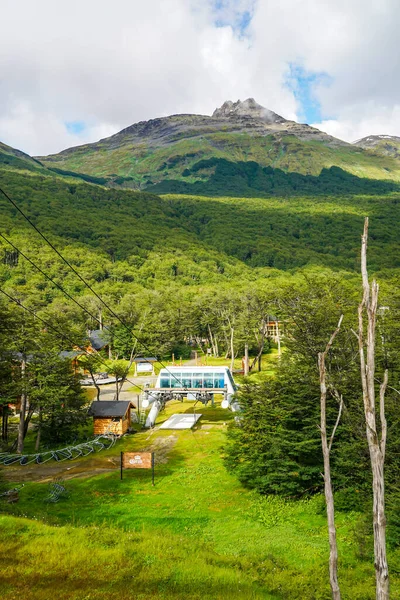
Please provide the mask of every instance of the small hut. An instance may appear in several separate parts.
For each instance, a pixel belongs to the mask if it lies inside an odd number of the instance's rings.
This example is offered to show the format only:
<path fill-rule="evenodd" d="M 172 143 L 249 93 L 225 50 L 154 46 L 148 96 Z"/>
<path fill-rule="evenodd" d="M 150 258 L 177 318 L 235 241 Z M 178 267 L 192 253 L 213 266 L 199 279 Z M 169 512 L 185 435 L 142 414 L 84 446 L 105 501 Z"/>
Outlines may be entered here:
<path fill-rule="evenodd" d="M 158 361 L 156 357 L 137 357 L 133 359 L 135 366 L 135 376 L 140 376 L 141 374 L 146 375 L 150 374 L 155 376 L 154 364 Z"/>
<path fill-rule="evenodd" d="M 99 435 L 107 433 L 112 433 L 116 435 L 123 435 L 129 429 L 131 421 L 131 410 L 136 408 L 134 404 L 130 401 L 93 401 L 88 414 L 93 417 L 94 427 L 94 434 Z"/>

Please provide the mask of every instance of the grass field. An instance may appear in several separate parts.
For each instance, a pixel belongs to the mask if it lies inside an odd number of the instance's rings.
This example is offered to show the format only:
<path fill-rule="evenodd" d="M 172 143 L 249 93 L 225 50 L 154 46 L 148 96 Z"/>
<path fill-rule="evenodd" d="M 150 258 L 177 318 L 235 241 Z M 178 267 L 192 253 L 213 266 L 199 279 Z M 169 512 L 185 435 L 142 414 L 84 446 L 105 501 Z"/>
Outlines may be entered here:
<path fill-rule="evenodd" d="M 326 599 L 330 597 L 327 575 L 327 532 L 322 498 L 289 502 L 273 497 L 263 498 L 245 489 L 225 469 L 222 459 L 226 428 L 234 415 L 219 408 L 201 408 L 203 416 L 197 429 L 190 431 L 151 430 L 127 436 L 112 449 L 77 461 L 3 469 L 9 487 L 13 482 L 24 481 L 18 504 L 1 503 L 0 592 L 2 600 L 46 600 L 55 597 L 60 600 L 173 599 Z M 340 576 L 344 599 L 365 600 L 374 599 L 374 576 L 369 539 L 360 541 L 358 533 L 359 513 L 338 513 L 338 532 L 341 561 Z M 119 474 L 119 455 L 121 450 L 151 450 L 156 454 L 156 486 L 152 488 L 150 472 L 144 470 L 126 471 L 122 483 Z M 58 478 L 63 479 L 69 495 L 55 504 L 46 502 L 50 482 Z M 399 598 L 400 557 L 398 552 L 390 555 L 392 578 L 392 598 Z M 171 412 L 192 412 L 192 403 L 170 403 L 160 419 L 160 424 Z"/>

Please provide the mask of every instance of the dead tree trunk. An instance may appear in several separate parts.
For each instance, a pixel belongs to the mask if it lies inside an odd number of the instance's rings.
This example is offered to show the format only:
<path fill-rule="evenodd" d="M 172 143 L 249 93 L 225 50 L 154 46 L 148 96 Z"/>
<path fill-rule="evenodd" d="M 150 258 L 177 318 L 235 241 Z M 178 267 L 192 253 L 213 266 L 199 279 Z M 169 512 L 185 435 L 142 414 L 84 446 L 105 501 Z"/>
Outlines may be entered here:
<path fill-rule="evenodd" d="M 22 385 L 21 402 L 20 415 L 18 427 L 17 448 L 18 454 L 23 452 L 25 432 L 25 417 L 27 405 L 26 380 L 25 382 L 26 374 L 26 362 L 24 357 L 21 362 L 21 379 Z"/>
<path fill-rule="evenodd" d="M 258 370 L 261 371 L 262 357 L 265 345 L 265 332 L 266 324 L 264 320 L 263 320 L 261 325 L 260 332 L 261 337 L 260 340 L 259 347 L 257 355 L 253 360 L 251 365 L 250 365 L 249 369 L 250 373 L 258 362 Z"/>
<path fill-rule="evenodd" d="M 8 408 L 8 404 L 4 404 L 2 407 L 2 438 L 1 436 L 2 441 L 8 441 L 8 415 L 9 413 Z"/>
<path fill-rule="evenodd" d="M 92 379 L 93 385 L 95 386 L 96 390 L 96 400 L 99 401 L 100 401 L 100 397 L 101 391 L 99 385 L 98 385 L 94 375 L 94 370 L 91 364 L 89 363 L 88 367 L 90 375 Z"/>
<path fill-rule="evenodd" d="M 39 451 L 41 438 L 42 426 L 42 410 L 41 406 L 39 406 L 38 411 L 38 424 L 36 440 L 35 445 L 35 452 Z"/>
<path fill-rule="evenodd" d="M 249 358 L 248 347 L 248 343 L 246 343 L 245 346 L 245 350 L 244 369 L 244 376 L 248 376 L 249 372 Z"/>
<path fill-rule="evenodd" d="M 130 370 L 137 355 L 136 348 L 139 338 L 136 336 L 134 344 L 131 350 L 129 362 L 128 366 L 125 373 L 122 377 L 118 388 L 118 377 L 117 380 L 117 395 L 116 399 L 119 400 L 119 396 L 125 382 L 128 376 Z M 147 311 L 145 314 L 139 330 L 139 335 L 141 335 L 144 324 L 147 316 Z"/>
<path fill-rule="evenodd" d="M 375 280 L 369 286 L 367 265 L 368 217 L 366 218 L 362 237 L 361 260 L 361 267 L 363 290 L 363 298 L 358 310 L 359 327 L 358 334 L 361 376 L 366 427 L 366 434 L 369 450 L 373 481 L 373 515 L 374 549 L 376 581 L 376 600 L 389 600 L 389 576 L 386 552 L 386 529 L 384 483 L 384 467 L 387 427 L 385 416 L 385 396 L 388 380 L 388 371 L 385 371 L 383 382 L 380 387 L 379 401 L 380 419 L 380 426 L 381 430 L 379 435 L 376 419 L 375 396 L 375 334 L 379 287 Z M 364 316 L 365 312 L 367 317 L 367 338 L 364 340 Z"/>
<path fill-rule="evenodd" d="M 209 337 L 212 349 L 213 355 L 215 357 L 219 356 L 218 355 L 218 351 L 216 338 L 213 336 L 211 328 L 209 324 L 208 325 Z"/>
<path fill-rule="evenodd" d="M 234 346 L 234 328 L 230 320 L 231 319 L 228 319 L 228 323 L 230 328 L 230 344 L 231 364 L 230 369 L 232 373 L 234 369 L 234 361 L 235 357 Z"/>
<path fill-rule="evenodd" d="M 324 486 L 327 514 L 329 542 L 330 551 L 329 558 L 329 571 L 331 591 L 333 600 L 340 600 L 341 597 L 337 574 L 338 560 L 338 555 L 336 534 L 334 504 L 334 499 L 331 479 L 330 458 L 330 454 L 335 433 L 340 420 L 343 406 L 343 398 L 340 397 L 339 409 L 337 419 L 331 435 L 329 441 L 327 435 L 326 408 L 327 389 L 326 378 L 326 357 L 340 329 L 343 318 L 343 314 L 339 320 L 338 326 L 332 335 L 326 347 L 324 352 L 318 354 L 318 360 L 320 379 L 320 388 L 321 392 L 320 403 L 320 428 L 324 467 Z"/>
<path fill-rule="evenodd" d="M 281 356 L 281 340 L 279 326 L 278 320 L 276 323 L 276 335 L 278 350 L 278 358 L 282 357 Z"/>

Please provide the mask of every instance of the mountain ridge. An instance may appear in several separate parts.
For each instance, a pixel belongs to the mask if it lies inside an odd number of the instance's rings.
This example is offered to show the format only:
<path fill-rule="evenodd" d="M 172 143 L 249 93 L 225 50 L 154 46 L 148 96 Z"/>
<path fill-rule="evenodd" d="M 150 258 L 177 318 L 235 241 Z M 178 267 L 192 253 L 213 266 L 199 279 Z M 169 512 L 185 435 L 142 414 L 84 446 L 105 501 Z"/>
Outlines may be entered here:
<path fill-rule="evenodd" d="M 294 174 L 315 178 L 335 167 L 357 178 L 400 182 L 400 162 L 395 155 L 377 153 L 335 138 L 309 125 L 288 120 L 259 104 L 252 97 L 242 101 L 226 101 L 210 115 L 178 114 L 135 123 L 108 137 L 93 143 L 66 149 L 57 154 L 35 157 L 45 167 L 62 175 L 82 177 L 91 182 L 112 187 L 180 193 L 188 193 L 188 188 L 194 193 L 221 194 L 225 188 L 236 195 L 266 195 L 274 189 L 276 193 L 289 193 L 294 189 L 292 184 L 279 189 L 274 183 L 275 173 L 278 180 L 282 183 L 282 174 Z M 258 185 L 244 181 L 249 168 L 252 174 L 258 169 L 262 179 L 256 177 Z M 348 189 L 352 194 L 366 186 L 358 184 Z M 300 193 L 305 180 L 300 178 L 295 193 Z M 263 174 L 263 169 L 273 169 L 268 172 L 268 183 Z M 342 178 L 346 185 L 351 186 L 350 179 Z M 328 179 L 324 176 L 324 187 Z M 323 193 L 330 193 L 323 187 Z"/>

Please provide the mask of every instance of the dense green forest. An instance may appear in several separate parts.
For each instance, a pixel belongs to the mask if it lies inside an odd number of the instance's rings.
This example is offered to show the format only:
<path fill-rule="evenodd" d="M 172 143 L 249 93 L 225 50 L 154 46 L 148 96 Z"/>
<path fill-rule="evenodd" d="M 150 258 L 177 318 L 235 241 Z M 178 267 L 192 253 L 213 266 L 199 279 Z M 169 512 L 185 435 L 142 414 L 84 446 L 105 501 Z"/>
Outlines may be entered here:
<path fill-rule="evenodd" d="M 355 176 L 338 167 L 325 168 L 317 175 L 306 175 L 296 172 L 288 172 L 268 166 L 264 167 L 254 161 L 234 162 L 226 159 L 214 158 L 195 163 L 190 169 L 186 168 L 181 175 L 188 180 L 167 178 L 155 185 L 148 184 L 147 189 L 156 193 L 178 193 L 211 196 L 243 196 L 247 197 L 272 196 L 302 196 L 309 195 L 313 196 L 328 195 L 332 196 L 362 194 L 383 194 L 399 190 L 398 183 L 369 179 Z"/>

